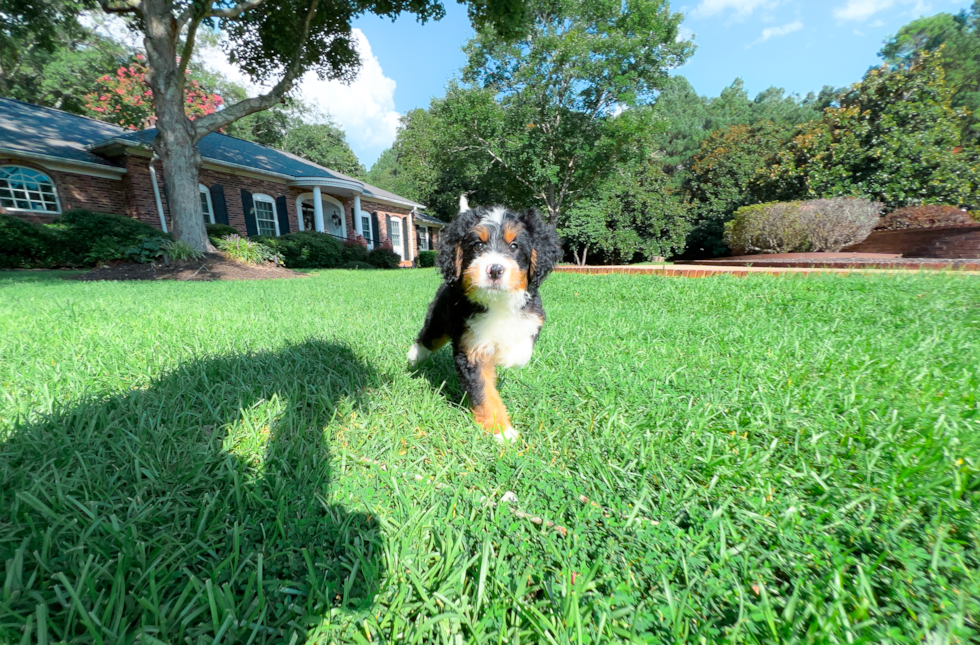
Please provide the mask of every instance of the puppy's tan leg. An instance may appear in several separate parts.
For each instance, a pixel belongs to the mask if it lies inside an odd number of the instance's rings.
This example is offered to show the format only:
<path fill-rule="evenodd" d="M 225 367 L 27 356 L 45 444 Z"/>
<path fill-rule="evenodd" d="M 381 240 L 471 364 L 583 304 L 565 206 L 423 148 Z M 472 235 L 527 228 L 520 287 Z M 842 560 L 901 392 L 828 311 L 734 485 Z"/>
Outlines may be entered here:
<path fill-rule="evenodd" d="M 502 442 L 517 440 L 518 434 L 511 425 L 507 411 L 496 388 L 496 369 L 491 359 L 482 357 L 476 362 L 471 362 L 465 354 L 457 354 L 457 364 L 461 383 L 469 396 L 475 420 L 485 429 L 493 433 L 495 439 Z"/>

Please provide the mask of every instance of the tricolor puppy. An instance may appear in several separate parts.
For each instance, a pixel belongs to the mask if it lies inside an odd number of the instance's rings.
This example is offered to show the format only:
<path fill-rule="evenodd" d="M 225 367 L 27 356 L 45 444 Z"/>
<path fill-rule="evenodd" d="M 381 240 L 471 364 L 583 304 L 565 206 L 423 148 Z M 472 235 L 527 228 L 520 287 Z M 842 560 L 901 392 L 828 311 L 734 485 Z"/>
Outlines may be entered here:
<path fill-rule="evenodd" d="M 445 278 L 429 308 L 424 325 L 407 357 L 414 366 L 423 362 L 430 353 L 451 342 L 460 383 L 468 395 L 476 421 L 501 441 L 517 439 L 518 434 L 511 426 L 507 411 L 496 389 L 496 368 L 522 367 L 529 361 L 545 317 L 539 293 L 541 283 L 560 259 L 562 252 L 556 229 L 543 222 L 534 210 L 515 212 L 502 207 L 469 209 L 464 196 L 460 201 L 461 212 L 443 231 L 436 263 Z"/>

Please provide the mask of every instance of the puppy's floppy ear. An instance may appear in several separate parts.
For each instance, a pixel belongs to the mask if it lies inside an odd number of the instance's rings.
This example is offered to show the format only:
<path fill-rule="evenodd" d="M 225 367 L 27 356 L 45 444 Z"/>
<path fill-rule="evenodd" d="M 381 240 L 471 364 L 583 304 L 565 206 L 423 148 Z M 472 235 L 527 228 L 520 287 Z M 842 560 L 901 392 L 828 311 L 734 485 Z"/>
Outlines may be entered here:
<path fill-rule="evenodd" d="M 473 211 L 466 211 L 456 216 L 440 233 L 439 248 L 436 259 L 436 263 L 448 284 L 453 284 L 459 279 L 462 271 L 462 241 L 466 234 L 478 221 L 479 215 Z"/>
<path fill-rule="evenodd" d="M 564 256 L 561 242 L 555 227 L 545 222 L 535 209 L 530 209 L 519 214 L 519 219 L 525 227 L 531 238 L 532 249 L 528 273 L 529 284 L 533 287 L 539 287 L 542 282 Z"/>

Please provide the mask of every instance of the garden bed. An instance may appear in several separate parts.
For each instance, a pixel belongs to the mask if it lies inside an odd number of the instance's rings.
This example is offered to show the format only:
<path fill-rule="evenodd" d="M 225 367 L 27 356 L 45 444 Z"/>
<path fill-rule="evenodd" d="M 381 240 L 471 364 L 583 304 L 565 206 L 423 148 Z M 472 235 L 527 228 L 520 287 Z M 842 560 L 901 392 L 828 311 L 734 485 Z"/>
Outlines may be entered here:
<path fill-rule="evenodd" d="M 158 263 L 149 264 L 121 263 L 101 267 L 77 276 L 71 276 L 65 279 L 89 281 L 111 280 L 116 281 L 141 280 L 208 281 L 227 280 L 257 280 L 306 277 L 295 271 L 270 264 L 258 265 L 246 264 L 229 258 L 221 254 L 206 254 L 203 259 L 172 262 L 168 264 Z"/>

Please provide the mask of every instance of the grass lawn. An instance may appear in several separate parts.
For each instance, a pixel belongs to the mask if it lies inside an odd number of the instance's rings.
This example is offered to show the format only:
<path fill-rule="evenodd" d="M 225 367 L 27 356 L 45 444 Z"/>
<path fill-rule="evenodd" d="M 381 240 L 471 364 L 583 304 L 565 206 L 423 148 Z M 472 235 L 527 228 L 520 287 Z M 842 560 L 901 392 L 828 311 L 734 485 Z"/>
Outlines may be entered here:
<path fill-rule="evenodd" d="M 966 643 L 980 639 L 980 279 L 938 274 L 673 279 L 650 276 L 551 276 L 542 290 L 549 319 L 530 365 L 504 374 L 501 392 L 523 441 L 502 449 L 471 424 L 444 349 L 413 375 L 403 361 L 438 281 L 432 270 L 390 272 L 320 272 L 307 279 L 245 283 L 77 283 L 46 273 L 0 273 L 0 643 L 530 643 L 665 642 Z"/>

